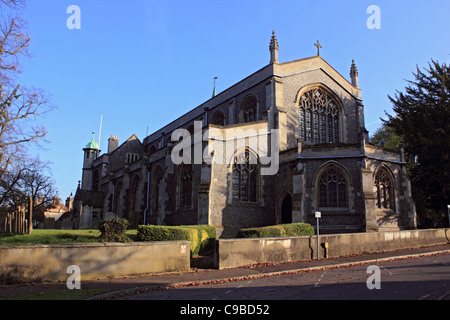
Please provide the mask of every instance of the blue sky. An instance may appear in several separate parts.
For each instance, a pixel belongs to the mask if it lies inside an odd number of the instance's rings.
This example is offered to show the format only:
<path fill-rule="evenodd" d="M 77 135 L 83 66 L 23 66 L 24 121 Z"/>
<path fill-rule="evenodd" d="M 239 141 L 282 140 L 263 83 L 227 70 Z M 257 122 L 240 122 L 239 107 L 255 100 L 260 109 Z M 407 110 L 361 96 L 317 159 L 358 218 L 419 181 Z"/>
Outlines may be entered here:
<path fill-rule="evenodd" d="M 107 138 L 116 134 L 122 143 L 135 133 L 142 142 L 147 132 L 151 133 L 209 99 L 213 88 L 213 77 L 218 76 L 217 89 L 219 93 L 269 63 L 268 47 L 272 31 L 276 31 L 279 44 L 279 61 L 284 62 L 316 55 L 315 41 L 319 40 L 322 45 L 321 56 L 348 80 L 352 58 L 356 60 L 365 108 L 366 127 L 372 134 L 380 125 L 379 118 L 384 116 L 384 110 L 392 112 L 388 96 L 404 89 L 417 65 L 423 69 L 431 59 L 449 63 L 450 25 L 449 18 L 450 0 L 333 1 L 277 0 L 183 0 L 69 0 L 31 0 L 25 12 L 33 57 L 21 60 L 23 72 L 19 79 L 22 85 L 40 87 L 51 95 L 51 101 L 57 108 L 40 120 L 48 130 L 48 144 L 35 151 L 41 158 L 52 162 L 52 171 L 61 197 L 65 198 L 74 191 L 80 178 L 83 156 L 82 148 L 90 141 L 94 129 L 98 140 L 101 114 L 103 118 L 100 146 L 104 152 L 107 148 Z M 81 30 L 68 30 L 66 22 L 71 15 L 65 12 L 70 5 L 77 5 L 81 10 Z M 365 23 L 371 15 L 366 12 L 369 5 L 377 5 L 381 11 L 381 29 L 369 30 Z"/>

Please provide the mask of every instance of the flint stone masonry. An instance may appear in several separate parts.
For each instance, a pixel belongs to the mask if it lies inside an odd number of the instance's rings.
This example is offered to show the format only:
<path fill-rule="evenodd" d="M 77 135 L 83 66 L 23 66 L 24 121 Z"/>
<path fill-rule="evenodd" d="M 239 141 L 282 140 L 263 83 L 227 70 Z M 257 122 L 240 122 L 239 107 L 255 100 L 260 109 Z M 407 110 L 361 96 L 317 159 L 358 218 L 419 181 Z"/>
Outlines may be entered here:
<path fill-rule="evenodd" d="M 72 265 L 79 266 L 81 273 L 81 281 L 86 280 L 149 273 L 183 272 L 190 270 L 190 241 L 171 241 L 169 242 L 121 243 L 87 244 L 47 245 L 19 246 L 0 246 L 0 274 L 4 276 L 9 273 L 16 272 L 10 276 L 20 276 L 23 282 L 40 280 L 47 281 L 66 281 L 71 274 L 67 274 L 67 268 Z"/>
<path fill-rule="evenodd" d="M 186 106 L 190 111 L 145 137 L 142 142 L 134 135 L 121 144 L 113 137 L 108 153 L 100 154 L 95 141 L 91 141 L 84 150 L 82 181 L 74 196 L 74 209 L 69 219 L 75 229 L 94 229 L 101 219 L 116 215 L 129 221 L 132 229 L 141 224 L 170 225 L 191 225 L 202 224 L 223 227 L 227 236 L 229 230 L 295 222 L 315 224 L 314 212 L 322 211 L 322 233 L 330 234 L 417 229 L 416 211 L 407 174 L 403 147 L 396 153 L 370 145 L 369 134 L 365 126 L 363 95 L 358 85 L 358 73 L 355 62 L 351 60 L 351 79 L 347 79 L 320 56 L 315 56 L 284 62 L 278 59 L 278 42 L 273 32 L 270 43 L 270 63 L 194 108 Z M 174 164 L 171 153 L 178 150 L 176 129 L 185 129 L 194 134 L 191 144 L 191 165 Z M 256 166 L 248 167 L 243 171 L 233 162 L 247 153 L 255 154 L 257 161 Z M 208 145 L 226 148 L 231 154 L 212 153 L 214 162 L 202 161 L 203 152 Z M 245 148 L 234 141 L 229 133 L 249 141 L 262 131 L 267 133 L 258 135 L 259 146 L 248 144 Z M 208 131 L 210 135 L 213 129 L 233 144 L 217 139 L 201 139 Z M 269 162 L 261 161 L 268 155 L 278 155 Z M 201 143 L 195 143 L 195 136 L 200 137 Z"/>

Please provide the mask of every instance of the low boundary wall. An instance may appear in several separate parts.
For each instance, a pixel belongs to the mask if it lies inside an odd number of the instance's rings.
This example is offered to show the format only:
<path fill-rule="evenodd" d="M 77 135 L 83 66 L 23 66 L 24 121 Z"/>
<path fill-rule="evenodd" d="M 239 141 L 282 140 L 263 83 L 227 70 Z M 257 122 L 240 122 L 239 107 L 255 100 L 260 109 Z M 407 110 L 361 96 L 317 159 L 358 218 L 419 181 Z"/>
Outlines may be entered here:
<path fill-rule="evenodd" d="M 215 267 L 219 269 L 223 269 L 243 266 L 260 263 L 278 263 L 313 259 L 317 259 L 317 236 L 303 236 L 301 237 L 234 239 L 220 239 L 216 242 Z M 319 237 L 319 257 L 323 258 L 328 257 L 330 258 L 357 254 L 381 252 L 435 245 L 450 243 L 450 229 L 428 229 L 426 230 L 410 230 L 386 232 L 342 234 L 324 235 Z M 328 242 L 328 249 L 324 244 Z"/>
<path fill-rule="evenodd" d="M 88 244 L 47 245 L 13 246 L 0 246 L 0 277 L 6 278 L 10 277 L 19 278 L 20 282 L 39 281 L 66 281 L 72 274 L 67 272 L 67 268 L 72 265 L 77 265 L 80 269 L 81 280 L 100 279 L 130 275 L 134 274 L 151 273 L 180 272 L 190 270 L 190 241 L 171 241 L 166 242 L 102 243 Z"/>

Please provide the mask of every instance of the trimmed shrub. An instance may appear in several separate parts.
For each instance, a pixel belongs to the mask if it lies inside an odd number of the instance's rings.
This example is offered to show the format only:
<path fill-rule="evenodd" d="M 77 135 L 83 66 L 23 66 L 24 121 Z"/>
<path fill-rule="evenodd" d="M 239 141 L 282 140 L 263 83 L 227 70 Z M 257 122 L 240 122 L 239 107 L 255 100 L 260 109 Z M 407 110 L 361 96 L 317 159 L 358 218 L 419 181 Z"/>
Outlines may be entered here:
<path fill-rule="evenodd" d="M 193 225 L 191 226 L 184 226 L 180 227 L 189 231 L 189 239 L 191 242 L 191 249 L 193 256 L 206 253 L 207 251 L 214 250 L 216 235 L 216 231 L 215 227 L 207 225 Z"/>
<path fill-rule="evenodd" d="M 263 227 L 261 228 L 246 228 L 241 230 L 238 235 L 239 238 L 257 238 L 276 237 L 281 237 L 281 231 L 279 228 L 271 227 Z"/>
<path fill-rule="evenodd" d="M 100 230 L 103 241 L 108 242 L 127 242 L 131 241 L 126 235 L 125 233 L 129 225 L 128 220 L 121 218 L 117 218 L 110 220 L 104 220 L 100 221 L 98 228 Z"/>
<path fill-rule="evenodd" d="M 281 225 L 286 233 L 282 236 L 305 236 L 314 235 L 315 231 L 311 224 L 303 223 L 293 223 L 291 224 L 287 224 Z"/>
<path fill-rule="evenodd" d="M 144 225 L 139 225 L 137 231 L 137 241 L 169 241 L 184 240 L 192 242 L 190 246 L 192 257 L 214 248 L 214 243 L 216 236 L 216 231 L 214 227 L 205 225 L 183 226 L 166 226 Z"/>
<path fill-rule="evenodd" d="M 170 241 L 185 240 L 189 240 L 189 235 L 188 231 L 183 229 L 165 226 L 145 225 L 139 225 L 137 231 L 137 241 Z"/>
<path fill-rule="evenodd" d="M 315 232 L 313 227 L 309 224 L 303 223 L 294 223 L 290 224 L 287 224 L 271 226 L 256 228 L 246 228 L 241 230 L 238 236 L 240 238 L 257 238 L 276 237 L 303 236 L 314 235 Z"/>

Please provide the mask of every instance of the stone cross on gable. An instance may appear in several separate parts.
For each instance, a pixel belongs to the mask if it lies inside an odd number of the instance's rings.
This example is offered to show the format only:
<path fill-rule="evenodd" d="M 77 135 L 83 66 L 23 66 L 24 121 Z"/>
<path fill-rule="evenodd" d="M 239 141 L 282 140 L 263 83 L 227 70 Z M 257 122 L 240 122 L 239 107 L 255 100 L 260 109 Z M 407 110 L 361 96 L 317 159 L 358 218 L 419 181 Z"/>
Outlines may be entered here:
<path fill-rule="evenodd" d="M 320 41 L 316 41 L 318 42 L 313 45 L 317 47 L 317 56 L 320 56 L 320 50 L 322 47 L 319 42 Z"/>

